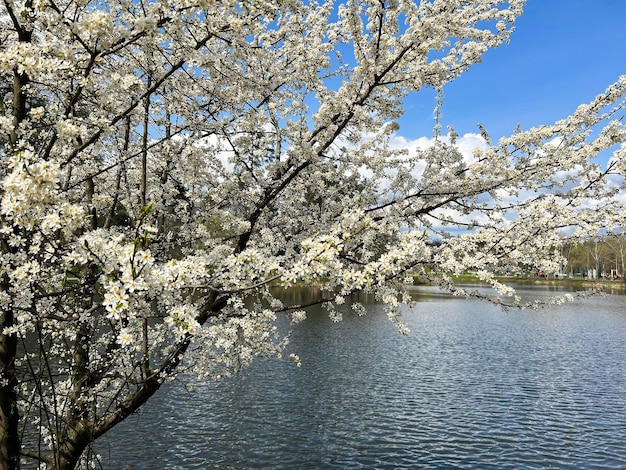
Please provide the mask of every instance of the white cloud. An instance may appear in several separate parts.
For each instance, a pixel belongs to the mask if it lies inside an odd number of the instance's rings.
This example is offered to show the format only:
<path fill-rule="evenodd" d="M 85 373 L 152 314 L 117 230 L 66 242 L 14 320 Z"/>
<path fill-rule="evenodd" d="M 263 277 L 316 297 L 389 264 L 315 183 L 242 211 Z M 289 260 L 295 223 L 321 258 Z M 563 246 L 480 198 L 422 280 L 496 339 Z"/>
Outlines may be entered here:
<path fill-rule="evenodd" d="M 484 138 L 480 134 L 474 133 L 466 133 L 456 139 L 455 145 L 469 164 L 475 161 L 474 152 L 477 149 L 486 149 L 488 145 Z M 417 150 L 424 150 L 434 145 L 436 140 L 434 137 L 420 137 L 416 139 L 408 139 L 400 135 L 395 134 L 390 141 L 390 147 L 393 149 L 407 149 L 411 155 Z M 449 135 L 438 138 L 441 141 L 450 144 L 451 140 Z"/>

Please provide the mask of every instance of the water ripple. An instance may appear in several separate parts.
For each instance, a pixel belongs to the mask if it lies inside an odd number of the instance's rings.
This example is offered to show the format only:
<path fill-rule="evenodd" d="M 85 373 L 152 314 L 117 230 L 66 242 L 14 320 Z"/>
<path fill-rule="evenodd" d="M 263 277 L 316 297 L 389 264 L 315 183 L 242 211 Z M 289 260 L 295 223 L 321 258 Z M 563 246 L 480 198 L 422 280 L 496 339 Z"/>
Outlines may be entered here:
<path fill-rule="evenodd" d="M 196 393 L 187 393 L 181 383 L 170 384 L 139 416 L 131 418 L 99 443 L 105 468 L 150 469 L 164 468 L 179 469 L 359 469 L 518 468 L 609 469 L 626 468 L 626 312 L 622 297 L 611 297 L 538 312 L 503 312 L 493 307 L 443 296 L 432 296 L 404 316 L 413 332 L 407 339 L 398 335 L 372 304 L 366 317 L 347 317 L 337 326 L 320 313 L 311 313 L 309 320 L 294 331 L 293 340 L 304 363 L 302 369 L 277 360 L 259 361 L 242 375 L 216 384 L 196 385 Z"/>

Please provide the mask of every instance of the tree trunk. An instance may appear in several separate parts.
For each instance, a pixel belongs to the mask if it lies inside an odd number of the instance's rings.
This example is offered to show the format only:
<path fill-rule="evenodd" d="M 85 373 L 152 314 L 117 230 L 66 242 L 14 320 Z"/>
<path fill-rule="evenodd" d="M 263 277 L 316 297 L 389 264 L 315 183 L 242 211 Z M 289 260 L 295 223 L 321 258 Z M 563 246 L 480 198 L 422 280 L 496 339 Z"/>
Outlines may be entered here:
<path fill-rule="evenodd" d="M 19 414 L 17 406 L 17 380 L 15 362 L 17 351 L 17 334 L 4 334 L 5 329 L 13 327 L 15 320 L 13 312 L 9 306 L 6 310 L 0 310 L 0 470 L 15 470 L 19 468 L 19 463 L 21 443 L 19 433 Z M 9 138 L 12 149 L 18 144 L 18 134 L 19 125 L 26 117 L 26 95 L 24 90 L 30 79 L 26 74 L 15 69 L 13 75 L 12 101 L 13 105 L 13 125 L 10 131 Z M 33 33 L 20 25 L 17 17 L 9 4 L 5 2 L 8 14 L 18 34 L 19 42 L 30 43 Z M 6 273 L 0 276 L 0 292 L 9 292 L 9 279 Z M 10 252 L 10 248 L 3 243 L 1 249 L 2 254 Z M 32 6 L 32 0 L 26 0 L 24 7 L 29 10 Z"/>
<path fill-rule="evenodd" d="M 18 428 L 19 420 L 17 405 L 17 380 L 15 366 L 15 361 L 17 350 L 17 336 L 2 334 L 5 328 L 13 326 L 14 316 L 11 310 L 0 311 L 0 421 L 0 470 L 15 470 L 19 468 L 20 441 Z M 5 274 L 0 284 L 1 290 L 6 291 L 8 280 Z"/>
<path fill-rule="evenodd" d="M 54 462 L 46 468 L 50 470 L 74 470 L 77 466 L 82 455 L 85 450 L 93 441 L 93 422 L 89 420 L 84 420 L 75 424 L 72 429 L 68 430 L 68 435 L 59 443 L 58 450 L 54 458 Z"/>

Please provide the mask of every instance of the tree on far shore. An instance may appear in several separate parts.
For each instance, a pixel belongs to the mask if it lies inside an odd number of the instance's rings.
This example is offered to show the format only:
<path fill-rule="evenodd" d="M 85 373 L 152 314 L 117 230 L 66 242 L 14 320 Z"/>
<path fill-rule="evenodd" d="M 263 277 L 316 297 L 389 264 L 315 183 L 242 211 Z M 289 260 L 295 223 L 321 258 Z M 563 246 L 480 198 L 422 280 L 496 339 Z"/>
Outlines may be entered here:
<path fill-rule="evenodd" d="M 355 291 L 373 292 L 402 333 L 406 331 L 399 315 L 406 273 L 416 273 L 444 288 L 456 289 L 449 276 L 471 270 L 516 304 L 515 292 L 492 277 L 500 266 L 518 264 L 553 273 L 561 264 L 562 229 L 578 240 L 624 224 L 624 207 L 614 196 L 624 189 L 626 158 L 623 112 L 626 77 L 621 77 L 598 96 L 558 122 L 519 132 L 478 149 L 471 158 L 458 151 L 455 135 L 436 128 L 432 147 L 410 153 L 390 146 L 407 95 L 444 86 L 472 67 L 486 51 L 507 42 L 524 1 L 397 0 L 328 2 L 279 0 L 3 0 L 0 6 L 0 424 L 0 469 L 17 470 L 20 460 L 49 469 L 70 469 L 98 461 L 91 444 L 141 407 L 166 382 L 182 371 L 210 379 L 237 371 L 258 356 L 280 356 L 287 340 L 276 330 L 277 315 L 303 321 L 307 306 L 286 307 L 270 286 L 320 282 L 330 316 L 340 319 L 336 307 Z M 596 157 L 604 151 L 614 152 L 606 165 Z"/>
<path fill-rule="evenodd" d="M 580 241 L 574 244 L 564 244 L 562 252 L 564 258 L 567 274 L 587 278 L 598 278 L 623 279 L 626 272 L 626 233 L 622 231 L 608 235 L 599 235 L 589 240 Z"/>

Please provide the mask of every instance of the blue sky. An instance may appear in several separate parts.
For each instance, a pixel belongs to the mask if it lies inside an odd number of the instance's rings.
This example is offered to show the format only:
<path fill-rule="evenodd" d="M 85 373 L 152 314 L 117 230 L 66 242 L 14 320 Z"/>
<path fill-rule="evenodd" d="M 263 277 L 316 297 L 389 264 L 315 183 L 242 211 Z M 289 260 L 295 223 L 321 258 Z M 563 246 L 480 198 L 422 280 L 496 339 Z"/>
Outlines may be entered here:
<path fill-rule="evenodd" d="M 481 123 L 494 139 L 510 134 L 518 122 L 525 129 L 541 124 L 549 124 L 568 115 L 580 104 L 589 101 L 617 79 L 619 75 L 626 74 L 626 0 L 528 0 L 524 14 L 518 21 L 510 43 L 487 53 L 481 62 L 445 88 L 442 125 L 452 124 L 460 134 L 477 131 L 477 123 Z M 401 127 L 399 134 L 408 139 L 432 135 L 434 98 L 434 93 L 422 93 L 407 99 L 406 114 L 400 121 Z"/>

